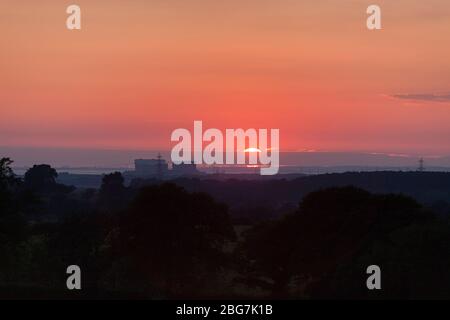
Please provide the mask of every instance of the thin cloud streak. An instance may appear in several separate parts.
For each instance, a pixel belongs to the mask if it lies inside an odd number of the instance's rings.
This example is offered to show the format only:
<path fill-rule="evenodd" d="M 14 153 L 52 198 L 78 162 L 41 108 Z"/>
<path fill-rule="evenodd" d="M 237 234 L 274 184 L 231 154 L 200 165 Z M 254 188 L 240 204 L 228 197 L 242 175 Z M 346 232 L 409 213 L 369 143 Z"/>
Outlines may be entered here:
<path fill-rule="evenodd" d="M 450 95 L 449 93 L 445 94 L 435 94 L 425 93 L 423 94 L 399 94 L 391 95 L 391 97 L 398 99 L 408 100 L 419 101 L 440 102 L 450 102 Z"/>

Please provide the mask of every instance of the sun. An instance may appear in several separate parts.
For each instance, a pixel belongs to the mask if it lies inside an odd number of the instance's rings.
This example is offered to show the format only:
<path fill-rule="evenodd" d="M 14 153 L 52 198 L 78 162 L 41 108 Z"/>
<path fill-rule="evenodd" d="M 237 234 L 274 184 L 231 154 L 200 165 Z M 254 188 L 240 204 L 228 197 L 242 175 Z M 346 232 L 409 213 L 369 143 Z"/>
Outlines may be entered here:
<path fill-rule="evenodd" d="M 260 153 L 261 151 L 260 149 L 253 147 L 251 147 L 244 150 L 245 153 L 250 153 L 255 152 Z"/>

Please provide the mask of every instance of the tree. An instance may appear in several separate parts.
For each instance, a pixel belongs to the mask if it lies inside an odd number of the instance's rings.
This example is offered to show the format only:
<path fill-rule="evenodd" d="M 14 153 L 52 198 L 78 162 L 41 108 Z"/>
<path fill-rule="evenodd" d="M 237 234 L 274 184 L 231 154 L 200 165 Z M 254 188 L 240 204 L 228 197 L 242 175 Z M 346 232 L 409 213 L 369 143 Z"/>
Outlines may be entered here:
<path fill-rule="evenodd" d="M 26 226 L 26 222 L 20 211 L 23 205 L 17 195 L 17 190 L 20 180 L 15 176 L 11 167 L 13 161 L 8 158 L 2 158 L 0 161 L 0 255 L 2 262 L 0 265 L 0 278 L 10 278 L 17 267 L 17 255 L 19 243 L 25 238 Z"/>
<path fill-rule="evenodd" d="M 55 169 L 49 165 L 45 164 L 35 165 L 26 172 L 24 179 L 25 185 L 29 188 L 36 190 L 49 190 L 53 189 L 56 185 L 56 179 L 58 175 Z"/>
<path fill-rule="evenodd" d="M 48 241 L 49 259 L 44 267 L 48 271 L 49 277 L 54 279 L 59 283 L 64 284 L 66 276 L 65 271 L 68 266 L 74 264 L 80 266 L 82 270 L 86 270 L 83 276 L 84 289 L 90 290 L 96 289 L 100 282 L 102 273 L 107 269 L 105 254 L 107 250 L 104 246 L 104 240 L 106 235 L 109 230 L 108 225 L 108 219 L 106 216 L 96 212 L 88 212 L 86 213 L 78 213 L 66 217 L 59 222 L 51 226 L 50 230 L 46 230 Z"/>
<path fill-rule="evenodd" d="M 160 186 L 144 187 L 134 200 L 129 209 L 123 213 L 120 220 L 119 255 L 127 260 L 128 276 L 134 278 L 136 285 L 147 291 L 149 287 L 156 287 L 170 295 L 196 294 L 207 278 L 203 272 L 209 272 L 215 270 L 223 265 L 225 256 L 223 249 L 224 244 L 234 236 L 225 205 L 217 203 L 208 195 L 201 193 L 189 193 L 174 184 L 164 184 Z"/>
<path fill-rule="evenodd" d="M 374 238 L 352 260 L 339 266 L 326 277 L 318 281 L 311 292 L 313 298 L 326 299 L 330 298 L 351 299 L 450 299 L 450 275 L 449 271 L 450 265 L 450 227 L 445 221 L 437 219 L 436 220 L 423 223 L 415 223 L 394 230 L 381 238 Z M 367 290 L 366 283 L 367 276 L 366 267 L 373 264 L 379 265 L 381 269 L 381 280 L 382 290 Z"/>
<path fill-rule="evenodd" d="M 112 196 L 116 195 L 124 190 L 124 179 L 121 173 L 119 172 L 115 172 L 113 173 L 104 175 L 102 179 L 102 184 L 100 190 L 101 193 L 104 193 Z"/>
<path fill-rule="evenodd" d="M 5 216 L 11 214 L 16 214 L 20 208 L 23 203 L 19 203 L 22 199 L 18 199 L 18 190 L 21 183 L 20 179 L 16 177 L 10 165 L 14 162 L 9 158 L 1 158 L 0 161 L 0 216 Z"/>
<path fill-rule="evenodd" d="M 12 202 L 12 189 L 18 184 L 18 180 L 15 176 L 11 167 L 11 164 L 14 162 L 9 158 L 1 158 L 0 161 L 0 215 L 4 215 L 11 210 Z"/>
<path fill-rule="evenodd" d="M 14 162 L 9 158 L 1 158 L 0 161 L 0 187 L 7 187 L 18 182 L 18 180 L 15 175 L 10 165 Z"/>
<path fill-rule="evenodd" d="M 273 280 L 272 293 L 276 296 L 288 296 L 288 286 L 296 279 L 301 281 L 306 289 L 305 293 L 311 294 L 315 284 L 334 272 L 338 266 L 348 264 L 371 244 L 375 241 L 384 241 L 391 232 L 415 223 L 424 223 L 433 219 L 431 214 L 425 212 L 414 200 L 407 197 L 395 195 L 373 195 L 366 191 L 351 186 L 341 188 L 331 188 L 310 193 L 302 200 L 296 213 L 289 215 L 278 221 L 254 229 L 248 236 L 244 249 L 249 259 L 255 261 L 254 266 L 257 275 L 267 276 Z"/>
<path fill-rule="evenodd" d="M 116 172 L 104 175 L 102 181 L 101 187 L 99 193 L 99 198 L 98 202 L 99 206 L 102 210 L 109 211 L 117 211 L 125 208 L 128 201 L 128 196 L 126 187 L 124 185 L 124 178 L 120 172 Z"/>

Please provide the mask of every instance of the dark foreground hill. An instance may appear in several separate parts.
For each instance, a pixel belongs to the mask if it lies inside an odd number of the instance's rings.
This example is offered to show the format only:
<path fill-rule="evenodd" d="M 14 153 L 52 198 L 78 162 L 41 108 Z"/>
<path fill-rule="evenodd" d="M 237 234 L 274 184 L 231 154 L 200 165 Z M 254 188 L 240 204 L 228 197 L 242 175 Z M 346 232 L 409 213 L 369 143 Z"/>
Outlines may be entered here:
<path fill-rule="evenodd" d="M 56 183 L 57 172 L 48 165 L 37 165 L 27 171 L 23 179 L 15 177 L 10 167 L 11 159 L 3 158 L 0 164 L 0 298 L 59 298 L 63 299 L 138 298 L 161 299 L 199 298 L 350 299 L 431 299 L 450 299 L 450 226 L 448 217 L 437 216 L 435 210 L 423 206 L 413 199 L 397 193 L 411 193 L 428 201 L 441 201 L 441 209 L 445 208 L 449 187 L 447 174 L 378 172 L 315 176 L 290 180 L 257 181 L 180 179 L 170 183 L 158 181 L 135 181 L 130 188 L 120 172 L 104 175 L 100 189 L 78 189 Z M 330 187 L 349 184 L 357 185 L 376 192 L 371 192 L 355 187 Z M 69 290 L 82 287 L 82 296 Z"/>

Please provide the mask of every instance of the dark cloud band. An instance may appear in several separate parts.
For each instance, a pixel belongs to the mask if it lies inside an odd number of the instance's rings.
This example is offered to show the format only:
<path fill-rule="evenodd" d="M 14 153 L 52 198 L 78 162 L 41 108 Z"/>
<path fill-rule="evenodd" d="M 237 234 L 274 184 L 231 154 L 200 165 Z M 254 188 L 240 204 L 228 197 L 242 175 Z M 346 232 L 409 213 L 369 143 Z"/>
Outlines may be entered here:
<path fill-rule="evenodd" d="M 397 94 L 391 96 L 398 99 L 410 100 L 421 101 L 442 102 L 450 102 L 450 94 Z"/>

